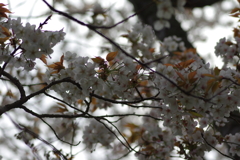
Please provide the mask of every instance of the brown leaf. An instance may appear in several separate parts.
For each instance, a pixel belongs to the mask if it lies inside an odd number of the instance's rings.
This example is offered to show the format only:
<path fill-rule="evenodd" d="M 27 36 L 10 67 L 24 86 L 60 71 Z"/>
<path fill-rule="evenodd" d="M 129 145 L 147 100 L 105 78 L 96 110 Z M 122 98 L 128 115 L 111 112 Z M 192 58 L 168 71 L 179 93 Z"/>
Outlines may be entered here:
<path fill-rule="evenodd" d="M 6 8 L 3 7 L 7 5 L 4 5 L 6 4 L 0 3 L 0 17 L 4 17 L 7 18 L 9 17 L 5 14 L 8 13 L 13 13 L 11 12 Z"/>
<path fill-rule="evenodd" d="M 232 9 L 230 13 L 231 14 L 232 14 L 239 11 L 240 9 L 240 8 L 235 7 L 237 8 Z"/>
<path fill-rule="evenodd" d="M 118 54 L 117 50 L 116 52 L 112 52 L 108 53 L 108 56 L 107 54 L 106 59 L 108 62 L 113 60 L 116 56 Z"/>
<path fill-rule="evenodd" d="M 93 62 L 100 64 L 103 64 L 104 63 L 104 59 L 98 56 L 99 57 L 91 58 Z"/>
<path fill-rule="evenodd" d="M 194 72 L 190 72 L 188 75 L 188 78 L 190 83 L 194 83 L 197 79 L 198 78 L 194 78 L 197 73 L 197 71 L 192 71 Z"/>
<path fill-rule="evenodd" d="M 217 89 L 221 87 L 221 82 L 217 81 L 213 84 L 212 89 L 213 94 Z"/>
<path fill-rule="evenodd" d="M 185 81 L 185 79 L 183 75 L 179 72 L 176 72 L 180 78 L 184 81 Z"/>
<path fill-rule="evenodd" d="M 48 67 L 53 69 L 56 71 L 52 72 L 53 73 L 51 74 L 56 73 L 60 72 L 60 70 L 65 68 L 63 65 L 64 55 L 62 55 L 60 59 L 60 62 L 56 62 L 50 65 L 47 65 Z"/>
<path fill-rule="evenodd" d="M 40 58 L 40 61 L 41 59 L 43 63 L 47 65 L 46 57 L 47 59 L 46 55 L 42 54 Z"/>
<path fill-rule="evenodd" d="M 11 32 L 6 28 L 2 26 L 0 26 L 2 30 L 2 33 L 8 37 L 12 36 L 11 35 Z"/>

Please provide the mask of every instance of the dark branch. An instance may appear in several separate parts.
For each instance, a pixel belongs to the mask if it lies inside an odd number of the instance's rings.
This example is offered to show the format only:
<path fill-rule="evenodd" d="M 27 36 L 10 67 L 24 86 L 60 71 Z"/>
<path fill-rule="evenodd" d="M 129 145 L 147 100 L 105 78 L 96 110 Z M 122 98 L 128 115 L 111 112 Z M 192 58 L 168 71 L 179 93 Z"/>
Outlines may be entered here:
<path fill-rule="evenodd" d="M 26 97 L 25 90 L 24 90 L 22 85 L 18 79 L 13 77 L 13 76 L 8 73 L 4 71 L 2 71 L 2 75 L 8 78 L 10 81 L 11 82 L 17 87 L 20 93 L 20 95 L 21 99 Z"/>
<path fill-rule="evenodd" d="M 71 78 L 66 78 L 52 82 L 48 85 L 42 89 L 27 96 L 23 97 L 20 97 L 22 98 L 18 100 L 13 103 L 5 105 L 5 106 L 0 107 L 0 116 L 4 113 L 10 110 L 15 108 L 19 108 L 25 103 L 32 98 L 38 95 L 43 93 L 48 89 L 52 87 L 54 85 L 64 82 L 73 82 L 69 79 Z M 79 85 L 78 83 L 77 87 Z"/>
<path fill-rule="evenodd" d="M 201 8 L 207 6 L 213 5 L 214 4 L 222 1 L 224 0 L 187 0 L 187 1 L 184 7 L 188 8 L 192 8 L 201 7 Z"/>
<path fill-rule="evenodd" d="M 45 144 L 52 148 L 52 150 L 54 153 L 59 155 L 62 159 L 67 160 L 67 157 L 60 152 L 62 151 L 59 151 L 59 150 L 54 147 L 56 146 L 54 146 L 50 143 L 41 137 L 37 134 L 25 127 L 21 125 L 20 125 L 13 120 L 8 114 L 6 114 L 15 126 L 16 128 L 26 133 L 27 133 L 33 137 L 39 140 Z"/>

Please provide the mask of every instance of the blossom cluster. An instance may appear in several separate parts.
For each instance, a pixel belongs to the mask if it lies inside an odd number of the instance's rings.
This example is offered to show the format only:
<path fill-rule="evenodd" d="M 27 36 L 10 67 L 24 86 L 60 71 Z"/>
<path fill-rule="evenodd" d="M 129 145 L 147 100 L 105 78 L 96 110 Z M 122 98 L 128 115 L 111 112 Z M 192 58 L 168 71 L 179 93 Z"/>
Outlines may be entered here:
<path fill-rule="evenodd" d="M 52 54 L 54 45 L 62 40 L 65 34 L 62 30 L 54 32 L 44 30 L 28 23 L 24 27 L 20 19 L 9 19 L 5 22 L 1 22 L 2 33 L 5 38 L 1 39 L 2 53 L 0 56 L 0 63 L 8 62 L 16 67 L 23 67 L 27 70 L 26 64 L 33 66 L 35 59 L 41 58 L 48 68 L 45 75 L 45 79 L 48 84 L 66 78 L 70 79 L 72 83 L 70 81 L 51 86 L 50 90 L 53 90 L 60 95 L 67 104 L 85 107 L 90 107 L 82 104 L 85 100 L 95 106 L 91 109 L 105 109 L 113 106 L 110 102 L 117 102 L 121 101 L 126 102 L 131 101 L 140 105 L 135 108 L 141 107 L 150 112 L 142 119 L 142 123 L 138 126 L 140 138 L 134 142 L 139 146 L 139 150 L 136 155 L 140 160 L 145 159 L 153 160 L 158 159 L 167 159 L 172 156 L 173 150 L 177 147 L 179 150 L 178 154 L 188 159 L 202 159 L 205 151 L 209 151 L 213 147 L 224 142 L 229 142 L 231 155 L 239 154 L 238 146 L 234 143 L 238 143 L 240 134 L 230 135 L 223 137 L 211 126 L 223 126 L 228 122 L 225 117 L 229 117 L 230 112 L 237 110 L 240 103 L 239 99 L 240 87 L 240 77 L 239 68 L 235 69 L 230 68 L 225 65 L 223 68 L 211 68 L 208 63 L 204 63 L 197 55 L 196 50 L 192 49 L 186 49 L 181 39 L 173 36 L 165 39 L 160 46 L 160 52 L 156 54 L 154 46 L 155 39 L 153 31 L 150 27 L 137 24 L 124 37 L 128 39 L 131 46 L 125 49 L 125 52 L 115 45 L 112 52 L 108 53 L 106 58 L 98 57 L 92 58 L 79 56 L 75 53 L 67 52 L 62 55 L 59 61 L 49 65 L 46 61 L 46 56 L 41 56 Z M 94 150 L 99 143 L 109 149 L 116 138 L 112 129 L 101 120 L 92 118 L 89 124 L 84 129 L 82 138 L 84 143 L 88 149 Z M 215 48 L 215 53 L 223 58 L 226 64 L 235 62 L 231 60 L 239 54 L 239 37 L 236 33 L 235 39 L 236 43 L 226 41 L 226 39 L 221 39 Z M 164 19 L 170 19 L 173 12 L 173 7 L 170 1 L 159 1 L 157 17 Z M 66 130 L 69 126 L 68 119 L 56 123 L 56 130 L 61 131 L 63 124 Z M 166 57 L 166 53 L 169 56 L 160 62 L 154 60 L 160 57 Z M 80 110 L 76 109 L 72 114 L 69 110 L 68 115 L 73 115 Z M 184 1 L 179 1 L 180 6 L 184 5 Z M 237 28 L 234 33 L 238 32 Z"/>
<path fill-rule="evenodd" d="M 210 68 L 209 63 L 205 64 L 197 55 L 194 49 L 183 50 L 186 49 L 180 39 L 176 37 L 168 37 L 163 43 L 161 53 L 148 52 L 152 49 L 152 42 L 154 37 L 147 39 L 143 38 L 147 33 L 151 33 L 151 28 L 144 26 L 141 27 L 137 26 L 125 36 L 135 46 L 129 49 L 136 59 L 143 62 L 165 54 L 165 52 L 172 52 L 174 53 L 169 61 L 164 60 L 164 64 L 158 63 L 152 67 L 155 71 L 152 78 L 152 71 L 146 68 L 145 69 L 131 58 L 119 51 L 109 53 L 106 58 L 98 57 L 90 59 L 87 57 L 81 57 L 74 53 L 68 52 L 64 54 L 61 59 L 62 68 L 59 70 L 49 65 L 50 70 L 47 73 L 49 82 L 69 77 L 80 85 L 80 87 L 69 83 L 64 83 L 52 88 L 63 97 L 63 99 L 69 103 L 75 104 L 79 100 L 89 99 L 90 93 L 98 94 L 108 99 L 134 100 L 137 94 L 135 89 L 144 81 L 148 80 L 148 84 L 152 86 L 155 90 L 149 91 L 153 96 L 156 92 L 156 90 L 160 91 L 155 98 L 162 99 L 158 102 L 152 101 L 152 106 L 159 106 L 154 110 L 149 114 L 162 120 L 162 125 L 168 129 L 163 131 L 159 123 L 149 123 L 146 119 L 142 125 L 144 139 L 151 144 L 150 148 L 140 141 L 140 154 L 135 155 L 141 159 L 157 159 L 162 156 L 169 157 L 173 148 L 174 143 L 176 147 L 183 148 L 196 147 L 189 154 L 196 159 L 201 158 L 206 150 L 210 150 L 209 143 L 213 146 L 223 142 L 218 140 L 219 134 L 206 129 L 211 124 L 219 126 L 224 126 L 227 121 L 225 117 L 229 116 L 231 111 L 237 110 L 240 103 L 238 97 L 240 90 L 239 85 L 240 75 L 238 71 L 230 68 Z M 97 108 L 103 108 L 110 107 L 110 103 L 105 103 L 104 100 L 96 100 L 95 104 Z M 98 139 L 96 133 L 88 131 L 91 133 L 84 132 L 84 139 Z M 87 127 L 87 130 L 97 130 L 97 127 Z M 141 46 L 147 47 L 146 52 L 141 51 Z M 176 139 L 177 135 L 185 138 L 183 140 Z M 86 145 L 91 148 L 93 142 Z M 174 52 L 175 49 L 183 51 L 181 52 Z M 144 55 L 150 53 L 150 57 Z M 154 152 L 154 155 L 148 155 Z M 98 140 L 94 141 L 102 143 Z"/>
<path fill-rule="evenodd" d="M 161 52 L 169 52 L 167 53 L 177 51 L 179 50 L 180 51 L 185 51 L 186 49 L 184 44 L 181 40 L 181 38 L 174 36 L 170 36 L 172 37 L 166 37 L 163 41 L 161 47 Z"/>
<path fill-rule="evenodd" d="M 154 26 L 154 27 L 156 30 L 160 30 L 166 27 L 167 29 L 168 27 L 169 29 L 170 25 L 169 21 L 174 13 L 174 8 L 171 1 L 161 0 L 156 2 L 157 4 L 157 12 L 156 16 L 160 19 L 157 21 L 155 21 Z M 187 0 L 177 0 L 177 1 L 176 5 L 177 4 L 176 8 L 181 11 L 183 10 L 183 6 L 185 5 L 186 1 Z"/>
<path fill-rule="evenodd" d="M 130 51 L 131 55 L 135 56 L 135 57 L 144 62 L 146 62 L 155 58 L 153 53 L 154 51 L 154 43 L 156 40 L 154 33 L 151 27 L 147 25 L 143 25 L 140 23 L 136 23 L 129 32 L 128 34 L 124 35 L 124 37 L 128 39 L 132 46 L 130 49 Z"/>
<path fill-rule="evenodd" d="M 87 148 L 91 150 L 95 150 L 96 145 L 99 143 L 103 146 L 109 148 L 111 148 L 111 142 L 113 142 L 114 138 L 114 136 L 111 130 L 112 130 L 111 127 L 107 126 L 107 127 L 103 124 L 95 120 L 91 120 L 89 125 L 85 127 L 84 131 L 83 132 L 83 142 L 86 146 Z"/>
<path fill-rule="evenodd" d="M 61 68 L 55 68 L 56 64 L 48 65 L 49 69 L 46 73 L 46 81 L 49 83 L 54 80 L 57 80 L 69 77 L 73 80 L 81 85 L 81 89 L 74 85 L 69 83 L 62 83 L 57 86 L 52 88 L 64 98 L 68 103 L 73 104 L 79 100 L 83 100 L 89 97 L 89 93 L 93 92 L 104 97 L 110 98 L 116 97 L 126 99 L 131 99 L 135 87 L 142 81 L 148 78 L 146 75 L 140 74 L 142 70 L 141 66 L 136 63 L 131 58 L 126 56 L 120 51 L 109 53 L 109 55 L 116 53 L 111 60 L 109 60 L 99 57 L 89 59 L 89 57 L 83 57 L 79 56 L 75 53 L 67 52 L 62 56 L 60 62 L 56 62 L 61 64 Z M 145 26 L 138 24 L 125 36 L 132 45 L 130 52 L 139 60 L 145 62 L 149 61 L 150 59 L 154 59 L 153 55 L 154 50 L 152 42 L 154 42 L 155 38 L 152 30 L 149 26 Z M 100 100 L 97 100 L 99 106 L 104 103 L 103 108 L 106 108 L 106 103 Z"/>
<path fill-rule="evenodd" d="M 143 123 L 142 128 L 144 131 L 144 132 L 141 139 L 139 140 L 140 150 L 141 152 L 136 154 L 139 160 L 152 159 L 166 159 L 170 156 L 174 146 L 174 138 L 175 138 L 171 132 L 172 131 L 167 129 L 163 130 L 161 129 L 157 121 L 150 118 L 143 118 Z M 148 142 L 150 143 L 145 143 Z M 155 154 L 150 154 L 153 153 Z"/>
<path fill-rule="evenodd" d="M 64 38 L 65 32 L 64 34 L 63 30 L 57 31 L 43 31 L 40 27 L 36 29 L 36 25 L 32 25 L 28 23 L 24 26 L 21 21 L 21 18 L 13 19 L 9 19 L 0 23 L 2 31 L 2 35 L 5 36 L 3 40 L 1 49 L 2 53 L 0 56 L 0 63 L 4 62 L 9 61 L 9 65 L 13 64 L 12 65 L 17 68 L 22 67 L 27 70 L 33 69 L 35 64 L 34 62 L 36 58 L 41 58 L 42 55 L 49 55 L 53 53 L 53 47 Z"/>
<path fill-rule="evenodd" d="M 236 56 L 238 56 L 240 51 L 240 37 L 235 37 L 235 39 L 236 43 L 230 42 L 232 41 L 227 41 L 226 38 L 224 38 L 220 39 L 216 46 L 215 47 L 215 54 L 218 56 L 222 57 L 223 60 L 225 65 L 229 64 L 230 63 L 236 63 L 237 59 L 236 60 Z"/>
<path fill-rule="evenodd" d="M 234 134 L 235 135 L 230 134 L 225 137 L 226 138 L 226 142 L 230 147 L 229 152 L 233 155 L 238 154 L 236 155 L 240 156 L 240 150 L 239 146 L 240 140 L 240 133 L 238 133 Z"/>

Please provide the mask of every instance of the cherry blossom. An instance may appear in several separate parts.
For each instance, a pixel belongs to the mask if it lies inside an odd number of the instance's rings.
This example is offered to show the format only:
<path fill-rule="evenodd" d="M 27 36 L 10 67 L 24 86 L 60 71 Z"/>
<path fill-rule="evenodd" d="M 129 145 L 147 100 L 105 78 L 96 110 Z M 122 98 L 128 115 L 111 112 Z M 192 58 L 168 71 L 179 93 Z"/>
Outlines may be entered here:
<path fill-rule="evenodd" d="M 75 130 L 80 131 L 83 144 L 91 153 L 101 147 L 107 150 L 115 149 L 121 145 L 129 152 L 134 152 L 136 157 L 140 160 L 170 159 L 177 152 L 178 156 L 188 159 L 203 159 L 205 152 L 215 148 L 219 144 L 225 143 L 229 145 L 229 151 L 232 156 L 236 155 L 240 156 L 240 151 L 238 146 L 240 142 L 240 133 L 221 135 L 216 128 L 225 126 L 228 122 L 228 118 L 234 110 L 238 112 L 240 87 L 239 61 L 240 35 L 235 34 L 240 30 L 235 27 L 233 42 L 222 37 L 215 47 L 215 54 L 223 59 L 224 67 L 211 67 L 209 63 L 204 63 L 197 53 L 196 49 L 186 48 L 181 38 L 174 36 L 167 37 L 161 42 L 157 43 L 153 30 L 150 26 L 138 23 L 134 26 L 129 28 L 122 37 L 128 40 L 128 45 L 123 47 L 98 31 L 98 27 L 85 24 L 81 20 L 77 23 L 100 35 L 108 41 L 112 47 L 106 56 L 84 57 L 69 51 L 63 53 L 56 62 L 51 62 L 50 55 L 54 52 L 53 47 L 64 39 L 65 34 L 63 30 L 55 31 L 44 31 L 41 25 L 38 27 L 29 23 L 23 24 L 20 18 L 16 19 L 9 18 L 0 24 L 2 31 L 1 36 L 0 75 L 13 83 L 19 93 L 15 95 L 9 91 L 5 93 L 13 99 L 7 98 L 3 101 L 0 112 L 2 114 L 12 109 L 19 108 L 37 118 L 47 125 L 61 142 L 73 145 Z M 44 76 L 35 75 L 39 80 L 40 89 L 30 89 L 26 90 L 21 81 L 11 75 L 12 70 L 19 69 L 26 71 L 26 75 L 32 74 L 39 59 L 43 62 L 45 71 Z M 164 27 L 170 27 L 169 20 L 174 13 L 174 8 L 170 1 L 157 1 L 157 17 L 161 19 L 155 22 L 155 29 L 160 30 Z M 18 128 L 19 132 L 16 136 L 33 149 L 35 140 L 37 139 L 52 147 L 55 154 L 60 158 L 63 154 L 46 141 L 26 127 L 12 123 Z M 48 109 L 46 114 L 42 108 L 26 107 L 34 96 L 44 95 L 57 102 L 57 106 Z M 98 2 L 93 9 L 94 14 L 102 14 L 106 13 Z M 176 8 L 181 10 L 186 2 L 185 0 L 178 0 Z M 52 10 L 73 20 L 75 19 L 69 15 L 53 9 Z M 86 119 L 84 126 L 76 123 L 77 119 Z M 46 122 L 45 118 L 57 119 L 56 121 Z M 16 74 L 20 80 L 20 74 Z M 135 124 L 134 119 L 138 118 Z M 158 52 L 156 48 L 160 48 Z"/>

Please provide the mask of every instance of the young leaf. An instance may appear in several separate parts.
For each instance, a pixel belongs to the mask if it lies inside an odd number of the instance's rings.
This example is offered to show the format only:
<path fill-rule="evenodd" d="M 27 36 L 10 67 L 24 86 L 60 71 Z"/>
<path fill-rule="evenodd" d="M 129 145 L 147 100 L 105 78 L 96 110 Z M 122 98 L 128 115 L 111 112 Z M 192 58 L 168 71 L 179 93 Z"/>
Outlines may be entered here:
<path fill-rule="evenodd" d="M 93 62 L 100 64 L 103 64 L 104 63 L 104 59 L 98 56 L 99 57 L 91 58 Z"/>
<path fill-rule="evenodd" d="M 2 26 L 0 26 L 2 30 L 2 33 L 8 37 L 12 36 L 11 35 L 11 32 L 6 28 Z"/>
<path fill-rule="evenodd" d="M 194 111 L 190 110 L 189 113 L 194 117 L 199 118 L 204 116 Z"/>
<path fill-rule="evenodd" d="M 217 81 L 213 84 L 212 89 L 213 94 L 217 89 L 221 87 L 221 82 Z"/>
<path fill-rule="evenodd" d="M 205 93 L 209 93 L 208 92 L 213 85 L 215 81 L 215 79 L 211 79 L 209 80 L 208 80 L 206 89 Z"/>
<path fill-rule="evenodd" d="M 3 17 L 7 18 L 9 17 L 5 14 L 8 13 L 13 13 L 11 12 L 7 9 L 3 7 L 7 5 L 4 5 L 6 4 L 0 3 L 0 17 Z"/>
<path fill-rule="evenodd" d="M 54 64 L 48 65 L 46 65 L 50 68 L 54 69 L 55 71 L 50 74 L 61 72 L 60 71 L 60 70 L 65 68 L 63 65 L 64 55 L 62 55 L 60 59 L 60 62 L 55 62 Z"/>
<path fill-rule="evenodd" d="M 210 74 L 202 74 L 202 76 L 212 77 L 216 77 L 214 75 Z"/>
<path fill-rule="evenodd" d="M 194 72 L 190 72 L 188 75 L 188 78 L 190 83 L 194 83 L 198 78 L 194 78 L 197 73 L 197 71 L 192 71 Z"/>
<path fill-rule="evenodd" d="M 214 68 L 214 73 L 215 75 L 219 75 L 219 74 L 221 70 L 217 67 Z"/>
<path fill-rule="evenodd" d="M 185 81 L 185 79 L 183 75 L 179 72 L 176 72 L 180 78 L 184 81 Z"/>
<path fill-rule="evenodd" d="M 148 50 L 152 53 L 156 52 L 155 51 L 155 48 L 151 48 Z"/>
<path fill-rule="evenodd" d="M 238 12 L 240 9 L 240 8 L 239 8 L 235 7 L 237 8 L 232 9 L 230 13 L 231 14 Z"/>
<path fill-rule="evenodd" d="M 9 39 L 9 37 L 8 37 L 3 37 L 5 38 L 0 38 L 0 44 L 5 44 L 3 43 Z"/>
<path fill-rule="evenodd" d="M 108 53 L 108 56 L 107 54 L 106 59 L 108 62 L 113 60 L 116 56 L 118 54 L 117 50 L 116 52 L 112 52 Z"/>
<path fill-rule="evenodd" d="M 46 55 L 42 54 L 40 58 L 40 59 L 43 63 L 47 65 L 46 57 L 47 59 Z"/>
<path fill-rule="evenodd" d="M 177 68 L 182 69 L 186 68 L 194 62 L 196 61 L 192 59 L 182 62 L 179 63 L 174 66 Z"/>

